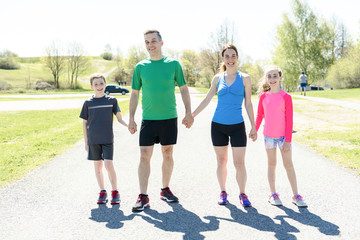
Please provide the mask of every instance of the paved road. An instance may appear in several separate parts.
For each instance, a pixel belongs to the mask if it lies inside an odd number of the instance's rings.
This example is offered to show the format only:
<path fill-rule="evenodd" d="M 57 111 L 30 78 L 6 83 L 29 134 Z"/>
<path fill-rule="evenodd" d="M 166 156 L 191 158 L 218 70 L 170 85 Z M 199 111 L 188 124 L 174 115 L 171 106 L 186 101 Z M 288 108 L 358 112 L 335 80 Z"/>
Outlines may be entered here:
<path fill-rule="evenodd" d="M 247 193 L 253 204 L 252 208 L 241 208 L 238 199 L 238 191 L 231 160 L 229 158 L 228 187 L 230 205 L 220 207 L 216 203 L 219 191 L 215 173 L 216 162 L 210 139 L 210 120 L 216 105 L 212 103 L 197 118 L 192 130 L 180 126 L 178 143 L 174 152 L 175 166 L 171 187 L 181 200 L 178 204 L 168 204 L 159 199 L 161 183 L 161 156 L 157 145 L 153 154 L 149 191 L 151 208 L 141 213 L 133 214 L 131 209 L 137 197 L 138 191 L 137 169 L 139 154 L 138 143 L 138 134 L 131 135 L 120 124 L 115 124 L 115 164 L 118 176 L 119 188 L 122 202 L 120 206 L 97 206 L 96 201 L 98 192 L 92 164 L 86 160 L 83 143 L 79 142 L 72 149 L 18 181 L 0 190 L 0 239 L 168 239 L 350 239 L 360 239 L 360 203 L 360 178 L 349 170 L 342 168 L 315 154 L 301 145 L 293 143 L 294 162 L 297 172 L 299 188 L 309 204 L 308 209 L 299 209 L 290 202 L 290 188 L 280 161 L 277 173 L 278 190 L 284 203 L 283 207 L 270 206 L 267 201 L 268 189 L 266 174 L 266 158 L 261 133 L 257 143 L 249 142 L 246 157 L 248 173 Z M 179 118 L 183 118 L 183 106 L 178 96 Z M 192 97 L 193 106 L 197 106 L 201 98 Z"/>

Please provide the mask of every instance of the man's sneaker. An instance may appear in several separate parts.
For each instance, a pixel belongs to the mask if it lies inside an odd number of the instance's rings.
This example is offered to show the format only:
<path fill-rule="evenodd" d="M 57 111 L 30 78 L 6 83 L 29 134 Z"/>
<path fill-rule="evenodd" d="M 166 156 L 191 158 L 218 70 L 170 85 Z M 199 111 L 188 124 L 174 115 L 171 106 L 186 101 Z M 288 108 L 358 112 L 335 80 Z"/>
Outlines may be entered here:
<path fill-rule="evenodd" d="M 279 194 L 277 193 L 272 193 L 269 198 L 268 202 L 273 205 L 277 206 L 281 206 L 282 204 L 281 200 L 279 198 Z"/>
<path fill-rule="evenodd" d="M 132 209 L 133 212 L 139 212 L 144 210 L 145 208 L 150 206 L 149 201 L 148 195 L 140 194 L 138 197 L 138 198 L 135 205 Z"/>
<path fill-rule="evenodd" d="M 251 205 L 251 203 L 248 199 L 247 195 L 245 193 L 241 193 L 239 196 L 240 202 L 241 203 L 243 207 L 250 207 Z"/>
<path fill-rule="evenodd" d="M 174 195 L 173 194 L 169 188 L 170 187 L 166 187 L 166 188 L 161 189 L 161 194 L 160 192 L 161 197 L 159 197 L 163 200 L 166 200 L 168 202 L 177 202 L 178 200 L 178 198 Z"/>
<path fill-rule="evenodd" d="M 220 194 L 220 196 L 218 202 L 219 205 L 224 205 L 228 204 L 228 200 L 227 199 L 228 193 L 227 195 L 226 191 L 222 191 Z"/>
<path fill-rule="evenodd" d="M 305 201 L 304 201 L 302 196 L 298 194 L 297 194 L 292 197 L 292 201 L 296 206 L 301 207 L 307 207 L 307 205 Z"/>
<path fill-rule="evenodd" d="M 120 204 L 120 195 L 118 191 L 116 190 L 114 191 L 112 191 L 112 198 L 111 203 L 112 205 L 116 204 Z"/>
<path fill-rule="evenodd" d="M 101 190 L 100 194 L 99 192 L 99 197 L 97 203 L 98 204 L 106 204 L 108 201 L 107 197 L 107 193 L 106 190 Z"/>

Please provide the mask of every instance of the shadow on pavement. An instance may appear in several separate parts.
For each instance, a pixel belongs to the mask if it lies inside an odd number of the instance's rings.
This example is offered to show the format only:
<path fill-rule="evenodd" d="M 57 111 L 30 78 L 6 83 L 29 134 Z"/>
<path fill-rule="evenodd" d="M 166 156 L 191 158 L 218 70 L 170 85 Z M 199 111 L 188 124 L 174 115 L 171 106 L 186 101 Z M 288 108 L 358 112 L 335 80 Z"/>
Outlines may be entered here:
<path fill-rule="evenodd" d="M 319 216 L 312 213 L 306 208 L 299 208 L 300 212 L 296 212 L 293 210 L 283 206 L 279 206 L 279 208 L 283 210 L 287 215 L 280 215 L 275 217 L 275 219 L 277 219 L 281 221 L 281 222 L 285 222 L 285 218 L 292 219 L 299 222 L 300 223 L 318 228 L 319 232 L 320 232 L 326 235 L 332 235 L 332 236 L 341 234 L 340 233 L 339 228 L 339 226 L 324 220 L 320 217 Z"/>
<path fill-rule="evenodd" d="M 88 218 L 90 219 L 97 222 L 107 222 L 106 227 L 110 228 L 111 229 L 117 229 L 122 228 L 124 224 L 123 221 L 125 221 L 132 220 L 135 216 L 134 214 L 128 215 L 130 216 L 125 216 L 123 212 L 119 209 L 120 205 L 114 205 L 113 204 L 111 208 L 109 208 L 104 204 L 102 205 L 98 205 L 98 208 L 92 209 L 91 212 L 91 217 Z"/>
<path fill-rule="evenodd" d="M 158 211 L 151 209 L 145 209 L 144 213 L 148 215 L 140 215 L 143 219 L 149 223 L 154 224 L 154 226 L 162 230 L 172 232 L 177 232 L 184 233 L 183 239 L 200 240 L 206 238 L 200 232 L 213 231 L 219 229 L 219 221 L 213 217 L 207 219 L 211 220 L 207 223 L 202 221 L 200 217 L 194 213 L 190 211 L 185 209 L 181 204 L 177 203 L 169 203 L 173 210 L 165 213 L 159 213 Z"/>
<path fill-rule="evenodd" d="M 289 224 L 285 221 L 281 221 L 281 225 L 276 223 L 269 217 L 263 214 L 259 214 L 256 208 L 252 207 L 244 208 L 245 212 L 241 210 L 234 205 L 230 203 L 224 206 L 229 209 L 232 219 L 223 218 L 215 217 L 216 219 L 239 223 L 245 226 L 251 227 L 260 231 L 274 232 L 276 239 L 295 239 L 297 238 L 293 235 L 289 232 L 299 232 L 299 230 Z M 209 218 L 215 218 L 213 217 L 206 217 Z"/>

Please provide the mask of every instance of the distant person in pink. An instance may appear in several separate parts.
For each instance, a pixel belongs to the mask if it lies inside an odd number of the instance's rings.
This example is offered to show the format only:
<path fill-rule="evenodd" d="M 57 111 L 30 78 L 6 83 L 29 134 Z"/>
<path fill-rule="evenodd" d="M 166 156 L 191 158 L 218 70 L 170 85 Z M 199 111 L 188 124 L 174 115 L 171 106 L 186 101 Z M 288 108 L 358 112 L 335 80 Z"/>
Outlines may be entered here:
<path fill-rule="evenodd" d="M 296 176 L 292 160 L 292 153 L 291 146 L 293 126 L 293 110 L 292 99 L 290 95 L 281 89 L 282 72 L 278 66 L 268 66 L 266 70 L 258 91 L 261 94 L 259 102 L 256 120 L 256 131 L 259 130 L 262 120 L 265 119 L 264 132 L 265 147 L 268 159 L 268 179 L 271 193 L 269 197 L 269 202 L 273 205 L 277 206 L 282 205 L 279 195 L 276 191 L 275 182 L 275 174 L 277 161 L 276 156 L 276 149 L 278 145 L 281 152 L 283 162 L 293 193 L 292 202 L 299 207 L 307 207 L 307 205 L 300 194 L 298 192 Z"/>

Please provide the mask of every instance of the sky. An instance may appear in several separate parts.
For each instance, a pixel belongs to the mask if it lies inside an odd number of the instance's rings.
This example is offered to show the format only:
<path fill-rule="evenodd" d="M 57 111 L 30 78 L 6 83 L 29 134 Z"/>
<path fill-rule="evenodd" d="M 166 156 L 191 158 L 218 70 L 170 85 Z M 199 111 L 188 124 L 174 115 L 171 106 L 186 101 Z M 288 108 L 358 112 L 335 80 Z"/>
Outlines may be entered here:
<path fill-rule="evenodd" d="M 217 0 L 183 0 L 177 1 L 165 0 L 153 1 L 137 0 L 104 0 L 100 1 L 90 0 L 64 0 L 60 1 L 46 0 L 0 0 L 1 11 L 0 18 L 0 51 L 7 49 L 23 57 L 45 56 L 45 48 L 55 41 L 62 44 L 65 48 L 68 43 L 76 41 L 82 44 L 89 55 L 98 56 L 104 51 L 106 44 L 110 44 L 115 54 L 117 48 L 125 57 L 129 48 L 133 46 L 144 47 L 143 32 L 148 29 L 156 29 L 160 31 L 164 41 L 164 47 L 177 51 L 188 49 L 198 52 L 209 47 L 211 33 L 215 33 L 224 22 L 233 23 L 236 30 L 236 44 L 242 54 L 254 60 L 269 59 L 274 49 L 276 30 L 282 21 L 284 13 L 291 14 L 291 0 L 254 0 L 250 1 L 236 0 L 221 1 Z M 354 41 L 360 37 L 360 0 L 306 0 L 309 5 L 319 17 L 330 19 L 334 17 L 345 25 Z"/>

